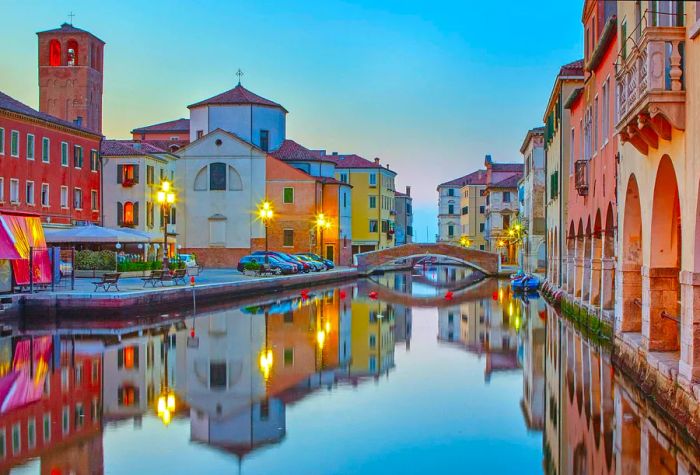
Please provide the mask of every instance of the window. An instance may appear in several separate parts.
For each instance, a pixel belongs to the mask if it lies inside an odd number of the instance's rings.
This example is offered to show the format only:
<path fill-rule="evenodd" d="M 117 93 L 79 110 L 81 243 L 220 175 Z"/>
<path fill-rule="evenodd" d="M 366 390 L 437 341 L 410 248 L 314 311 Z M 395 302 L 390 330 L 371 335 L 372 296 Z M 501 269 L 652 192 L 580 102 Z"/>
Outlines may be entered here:
<path fill-rule="evenodd" d="M 376 335 L 372 334 L 370 335 L 369 336 L 369 348 L 373 349 L 376 348 Z"/>
<path fill-rule="evenodd" d="M 132 186 L 139 183 L 139 166 L 136 164 L 124 164 L 122 165 L 117 165 L 117 183 L 122 185 L 126 187 Z"/>
<path fill-rule="evenodd" d="M 292 247 L 294 244 L 294 231 L 291 229 L 284 229 L 283 232 L 283 246 L 288 247 Z"/>
<path fill-rule="evenodd" d="M 204 131 L 202 130 L 197 130 L 196 135 L 197 139 L 198 139 L 202 137 L 203 137 L 204 133 Z"/>
<path fill-rule="evenodd" d="M 389 231 L 389 226 L 388 221 L 384 220 L 382 220 L 381 223 L 381 231 L 385 233 Z"/>
<path fill-rule="evenodd" d="M 25 200 L 28 205 L 34 205 L 35 203 L 35 193 L 34 182 L 32 181 L 27 181 L 26 183 L 25 192 L 26 190 Z"/>
<path fill-rule="evenodd" d="M 64 435 L 68 433 L 70 429 L 70 410 L 69 406 L 63 406 L 62 411 L 62 432 Z"/>
<path fill-rule="evenodd" d="M 626 21 L 623 21 L 621 25 L 621 43 L 622 41 L 621 50 L 621 55 L 623 60 L 625 60 L 627 56 L 627 26 Z"/>
<path fill-rule="evenodd" d="M 448 237 L 453 237 L 454 235 L 454 225 L 450 224 L 449 226 L 448 224 Z"/>
<path fill-rule="evenodd" d="M 19 180 L 17 179 L 10 179 L 10 202 L 13 203 L 19 203 Z"/>
<path fill-rule="evenodd" d="M 82 202 L 83 200 L 82 191 L 79 187 L 74 189 L 73 202 L 73 208 L 77 210 L 82 210 Z"/>
<path fill-rule="evenodd" d="M 451 188 L 449 189 L 448 190 L 448 196 L 454 196 L 455 194 L 455 190 Z"/>
<path fill-rule="evenodd" d="M 340 173 L 340 181 L 343 183 L 348 183 L 348 177 L 347 173 Z"/>
<path fill-rule="evenodd" d="M 61 370 L 61 388 L 62 392 L 68 392 L 69 388 L 70 388 L 69 373 L 69 368 L 67 367 L 62 367 Z"/>
<path fill-rule="evenodd" d="M 31 449 L 35 448 L 36 444 L 36 419 L 29 419 L 27 425 L 27 438 L 28 448 Z"/>
<path fill-rule="evenodd" d="M 19 157 L 19 132 L 15 130 L 11 131 L 11 142 L 10 155 L 13 157 Z"/>
<path fill-rule="evenodd" d="M 51 439 L 51 414 L 50 412 L 43 414 L 43 438 L 44 442 L 49 442 Z"/>
<path fill-rule="evenodd" d="M 508 191 L 504 192 L 503 193 L 503 202 L 506 203 L 510 203 L 511 201 L 511 196 L 510 192 L 506 192 Z"/>
<path fill-rule="evenodd" d="M 259 134 L 260 142 L 260 148 L 265 151 L 269 151 L 269 131 L 267 130 L 260 130 Z"/>
<path fill-rule="evenodd" d="M 90 170 L 93 172 L 97 172 L 99 169 L 99 156 L 97 150 L 92 149 L 90 153 Z"/>
<path fill-rule="evenodd" d="M 407 226 L 406 229 L 406 234 L 409 236 L 413 236 L 413 230 L 412 226 Z"/>
<path fill-rule="evenodd" d="M 574 168 L 575 147 L 574 144 L 575 144 L 574 139 L 575 141 L 575 129 L 573 128 L 571 130 L 570 139 L 570 143 L 569 147 L 570 149 L 570 162 L 569 167 L 570 175 L 573 174 Z"/>
<path fill-rule="evenodd" d="M 50 161 L 50 139 L 45 137 L 42 140 L 42 162 L 47 163 L 51 162 Z"/>
<path fill-rule="evenodd" d="M 448 214 L 454 214 L 454 204 L 448 204 Z"/>
<path fill-rule="evenodd" d="M 226 388 L 227 382 L 227 366 L 226 362 L 218 362 L 210 361 L 210 388 Z"/>
<path fill-rule="evenodd" d="M 35 156 L 35 144 L 34 135 L 32 134 L 27 134 L 27 144 L 26 156 L 27 160 L 34 160 Z"/>
<path fill-rule="evenodd" d="M 5 201 L 4 190 L 4 177 L 0 177 L 0 203 L 2 203 Z"/>
<path fill-rule="evenodd" d="M 154 225 L 154 203 L 150 201 L 146 201 L 146 225 L 151 229 Z"/>
<path fill-rule="evenodd" d="M 598 95 L 594 98 L 593 121 L 593 126 L 592 130 L 593 138 L 592 143 L 593 141 L 593 147 L 592 154 L 596 153 L 598 146 L 598 134 L 599 130 L 598 125 Z"/>
<path fill-rule="evenodd" d="M 91 369 L 91 383 L 95 383 L 98 381 L 99 375 L 99 364 L 97 360 L 93 360 L 92 362 Z"/>
<path fill-rule="evenodd" d="M 479 231 L 483 233 L 485 229 L 485 223 L 479 223 Z"/>
<path fill-rule="evenodd" d="M 375 209 L 377 205 L 376 204 L 376 196 L 369 196 L 369 208 L 371 209 Z"/>
<path fill-rule="evenodd" d="M 43 183 L 41 189 L 41 205 L 45 207 L 49 207 L 50 206 L 49 193 L 49 184 L 45 183 Z"/>
<path fill-rule="evenodd" d="M 292 348 L 284 348 L 283 357 L 284 366 L 286 367 L 293 366 L 294 362 L 294 349 Z"/>
<path fill-rule="evenodd" d="M 68 187 L 66 186 L 61 186 L 60 193 L 60 204 L 61 208 L 68 208 Z"/>
<path fill-rule="evenodd" d="M 485 207 L 484 205 L 480 205 L 479 208 L 479 212 L 480 214 L 484 214 L 485 212 Z"/>
<path fill-rule="evenodd" d="M 226 164 L 217 162 L 210 164 L 209 168 L 210 182 L 209 190 L 226 190 Z"/>
<path fill-rule="evenodd" d="M 12 450 L 13 454 L 18 454 L 21 450 L 21 432 L 20 423 L 17 423 L 12 426 Z"/>
<path fill-rule="evenodd" d="M 0 155 L 4 155 L 5 153 L 5 132 L 4 128 L 0 128 Z"/>
<path fill-rule="evenodd" d="M 287 204 L 291 204 L 294 203 L 294 188 L 290 187 L 285 187 L 283 190 L 283 203 Z"/>
<path fill-rule="evenodd" d="M 68 165 L 68 143 L 66 142 L 62 142 L 61 145 L 61 165 L 67 167 Z"/>
<path fill-rule="evenodd" d="M 74 159 L 74 167 L 80 169 L 82 168 L 83 164 L 83 151 L 82 147 L 78 145 L 74 145 L 74 151 L 73 155 Z"/>
<path fill-rule="evenodd" d="M 99 205 L 98 194 L 97 190 L 91 190 L 91 210 L 94 211 L 99 211 Z"/>
<path fill-rule="evenodd" d="M 463 206 L 462 209 L 461 214 L 463 215 L 467 215 L 469 212 L 469 207 L 467 206 Z"/>
<path fill-rule="evenodd" d="M 377 220 L 369 220 L 369 232 L 373 233 L 378 231 L 378 224 Z"/>
<path fill-rule="evenodd" d="M 118 369 L 139 369 L 139 348 L 136 346 L 129 346 L 118 350 L 117 360 L 118 364 Z"/>
<path fill-rule="evenodd" d="M 84 418 L 84 409 L 82 404 L 80 403 L 76 403 L 74 413 L 74 426 L 75 428 L 79 428 L 83 426 Z"/>
<path fill-rule="evenodd" d="M 376 187 L 377 183 L 377 177 L 376 173 L 370 173 L 369 176 L 369 186 L 372 187 Z"/>
<path fill-rule="evenodd" d="M 3 428 L 1 429 L 0 430 L 0 459 L 4 459 L 5 458 L 7 454 L 6 445 L 6 436 L 5 429 Z"/>
<path fill-rule="evenodd" d="M 149 185 L 153 185 L 155 181 L 154 179 L 155 175 L 155 171 L 154 166 L 150 165 L 146 165 L 146 183 Z"/>
<path fill-rule="evenodd" d="M 117 394 L 119 406 L 128 407 L 133 406 L 139 404 L 140 400 L 140 393 L 139 388 L 134 387 L 130 385 L 125 385 L 125 386 L 118 388 Z"/>
<path fill-rule="evenodd" d="M 609 124 L 610 107 L 609 103 L 610 99 L 609 90 L 609 79 L 608 77 L 602 87 L 602 118 L 601 122 L 602 136 L 602 145 L 604 145 L 608 142 Z"/>

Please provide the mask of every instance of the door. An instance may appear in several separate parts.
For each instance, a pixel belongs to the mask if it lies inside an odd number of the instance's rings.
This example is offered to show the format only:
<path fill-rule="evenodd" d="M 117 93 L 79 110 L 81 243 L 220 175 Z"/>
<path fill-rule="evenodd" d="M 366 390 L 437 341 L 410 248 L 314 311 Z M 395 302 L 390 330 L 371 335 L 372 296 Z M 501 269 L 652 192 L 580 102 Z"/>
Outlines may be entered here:
<path fill-rule="evenodd" d="M 326 249 L 325 258 L 333 262 L 335 262 L 334 255 L 334 246 L 332 245 L 326 245 Z"/>

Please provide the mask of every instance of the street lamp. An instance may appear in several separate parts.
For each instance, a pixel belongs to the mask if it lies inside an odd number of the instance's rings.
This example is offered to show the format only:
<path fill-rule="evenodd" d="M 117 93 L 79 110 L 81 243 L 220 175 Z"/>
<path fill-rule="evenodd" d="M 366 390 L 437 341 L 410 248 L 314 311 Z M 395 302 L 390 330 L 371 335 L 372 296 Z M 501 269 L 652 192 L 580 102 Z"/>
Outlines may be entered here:
<path fill-rule="evenodd" d="M 163 218 L 163 269 L 164 271 L 168 270 L 167 236 L 167 226 L 171 208 L 175 201 L 175 194 L 171 189 L 171 184 L 167 181 L 163 181 L 160 188 L 157 192 L 156 199 L 161 206 L 161 211 Z"/>
<path fill-rule="evenodd" d="M 322 258 L 324 254 L 323 250 L 324 230 L 330 229 L 331 223 L 329 219 L 325 217 L 324 213 L 319 213 L 316 218 L 316 226 L 318 230 L 319 228 L 320 234 L 320 238 L 319 254 Z"/>
<path fill-rule="evenodd" d="M 272 219 L 274 215 L 271 202 L 264 200 L 260 205 L 258 209 L 258 215 L 264 225 L 265 229 L 265 253 L 264 260 L 266 267 L 269 262 L 268 253 L 268 229 L 269 223 Z"/>
<path fill-rule="evenodd" d="M 460 240 L 460 244 L 465 247 L 469 247 L 471 244 L 470 240 L 467 237 L 463 236 Z"/>

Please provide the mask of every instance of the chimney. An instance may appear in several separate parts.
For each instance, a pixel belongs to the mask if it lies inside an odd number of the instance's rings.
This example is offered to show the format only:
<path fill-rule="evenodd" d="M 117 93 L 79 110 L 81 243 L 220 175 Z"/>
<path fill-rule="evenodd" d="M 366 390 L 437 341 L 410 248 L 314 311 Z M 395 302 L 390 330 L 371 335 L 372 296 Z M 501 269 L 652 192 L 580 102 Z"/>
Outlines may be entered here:
<path fill-rule="evenodd" d="M 387 168 L 385 169 L 390 169 L 388 162 L 385 166 Z"/>
<path fill-rule="evenodd" d="M 410 186 L 406 186 L 405 189 L 406 190 L 405 193 L 407 196 L 410 196 L 411 188 Z"/>
<path fill-rule="evenodd" d="M 337 156 L 338 154 L 338 152 L 337 151 L 333 151 L 332 154 L 333 156 Z"/>
<path fill-rule="evenodd" d="M 81 127 L 82 127 L 82 116 L 77 116 L 77 118 L 73 121 L 76 126 Z"/>
<path fill-rule="evenodd" d="M 380 161 L 380 158 L 379 157 L 375 157 L 374 159 L 374 163 L 378 165 Z"/>

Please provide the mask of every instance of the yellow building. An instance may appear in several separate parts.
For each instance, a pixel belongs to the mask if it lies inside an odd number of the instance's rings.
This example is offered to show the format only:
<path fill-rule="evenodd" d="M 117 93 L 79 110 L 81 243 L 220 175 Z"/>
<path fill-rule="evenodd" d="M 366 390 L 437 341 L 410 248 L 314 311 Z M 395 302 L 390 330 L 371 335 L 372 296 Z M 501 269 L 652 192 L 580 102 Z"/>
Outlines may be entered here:
<path fill-rule="evenodd" d="M 380 165 L 378 157 L 371 161 L 356 155 L 342 155 L 334 154 L 325 156 L 336 162 L 336 177 L 339 181 L 350 184 L 352 188 L 352 254 L 383 249 L 395 246 L 394 232 L 395 228 L 395 181 L 396 173 L 387 167 Z"/>
<path fill-rule="evenodd" d="M 367 299 L 353 299 L 351 305 L 352 310 L 351 333 L 351 351 L 352 357 L 350 367 L 350 373 L 355 376 L 376 375 L 389 371 L 394 365 L 394 333 L 392 329 L 394 318 L 394 312 L 391 306 L 378 301 Z"/>

